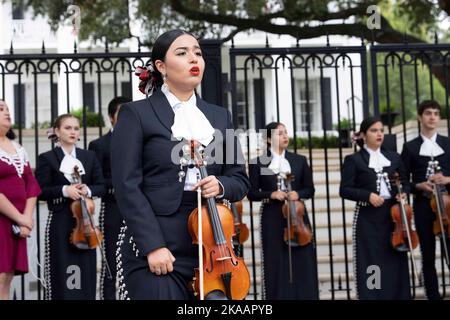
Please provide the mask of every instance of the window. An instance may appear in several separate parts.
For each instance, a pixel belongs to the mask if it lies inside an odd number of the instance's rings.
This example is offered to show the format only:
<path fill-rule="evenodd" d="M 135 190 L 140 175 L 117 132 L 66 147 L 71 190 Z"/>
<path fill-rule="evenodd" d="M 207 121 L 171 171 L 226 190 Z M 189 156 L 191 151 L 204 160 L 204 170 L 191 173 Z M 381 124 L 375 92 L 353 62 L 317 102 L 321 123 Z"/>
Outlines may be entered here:
<path fill-rule="evenodd" d="M 86 105 L 86 110 L 93 112 L 95 112 L 95 100 L 94 83 L 90 82 L 85 82 L 87 83 L 83 83 L 83 100 L 85 107 Z"/>
<path fill-rule="evenodd" d="M 132 99 L 132 89 L 131 82 L 121 82 L 121 96 Z"/>
<path fill-rule="evenodd" d="M 12 16 L 13 20 L 23 20 L 24 18 L 24 5 L 23 0 L 17 0 L 12 2 Z"/>
<path fill-rule="evenodd" d="M 235 124 L 236 127 L 242 129 L 246 129 L 247 127 L 247 114 L 246 110 L 245 89 L 245 82 L 243 81 L 237 81 L 236 84 L 236 92 L 237 114 L 237 124 Z M 249 90 L 249 88 L 246 89 Z"/>
<path fill-rule="evenodd" d="M 318 79 L 308 79 L 308 95 L 307 92 L 307 85 L 305 80 L 297 80 L 296 89 L 296 102 L 295 100 L 296 108 L 296 122 L 297 130 L 304 131 L 308 131 L 308 124 L 310 124 L 310 130 L 315 131 L 320 129 L 317 124 L 317 117 L 320 111 L 318 107 L 319 106 L 318 95 Z M 308 110 L 309 112 L 309 123 L 308 120 Z M 308 107 L 308 100 L 309 102 L 309 110 Z"/>
<path fill-rule="evenodd" d="M 306 132 L 310 123 L 310 131 L 318 131 L 323 130 L 323 122 L 325 119 L 325 127 L 328 131 L 332 129 L 331 105 L 331 95 L 330 78 L 322 78 L 322 82 L 320 79 L 308 79 L 308 96 L 307 93 L 307 82 L 303 79 L 296 81 L 296 98 L 295 105 L 297 130 Z M 322 87 L 323 101 L 321 101 L 321 88 L 320 83 L 322 83 Z M 308 122 L 308 99 L 309 100 L 309 124 Z"/>
<path fill-rule="evenodd" d="M 23 129 L 25 126 L 26 121 L 25 104 L 25 86 L 24 84 L 20 84 L 20 88 L 18 84 L 14 84 L 14 121 L 16 125 L 20 125 Z"/>

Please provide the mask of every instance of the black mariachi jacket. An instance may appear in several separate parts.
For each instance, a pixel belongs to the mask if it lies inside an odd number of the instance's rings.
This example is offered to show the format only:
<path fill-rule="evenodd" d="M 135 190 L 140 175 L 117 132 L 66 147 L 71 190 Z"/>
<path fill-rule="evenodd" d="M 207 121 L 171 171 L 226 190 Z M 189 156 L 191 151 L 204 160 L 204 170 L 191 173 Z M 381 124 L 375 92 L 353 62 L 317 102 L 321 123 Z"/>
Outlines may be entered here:
<path fill-rule="evenodd" d="M 354 201 L 369 202 L 370 194 L 374 193 L 378 194 L 377 189 L 377 176 L 374 170 L 368 167 L 370 156 L 368 152 L 362 148 L 361 150 L 353 154 L 346 156 L 344 162 L 341 173 L 340 194 L 342 198 Z M 386 150 L 382 148 L 381 151 L 386 158 L 391 161 L 391 166 L 383 168 L 383 172 L 387 172 L 389 178 L 396 172 L 400 175 L 400 179 L 404 192 L 409 193 L 410 189 L 404 166 L 399 155 L 395 152 Z M 395 198 L 397 191 L 393 183 L 391 186 L 391 197 Z"/>
<path fill-rule="evenodd" d="M 97 139 L 90 142 L 88 149 L 92 151 L 96 154 L 98 160 L 101 166 L 104 178 L 106 191 L 103 199 L 106 200 L 115 202 L 114 191 L 112 183 L 111 168 L 111 145 L 112 133 L 111 131 L 106 134 L 102 136 Z"/>
<path fill-rule="evenodd" d="M 261 157 L 251 160 L 249 166 L 249 175 L 251 184 L 251 188 L 247 196 L 252 201 L 260 201 L 264 199 L 269 199 L 272 192 L 277 190 L 277 178 L 274 173 L 270 175 L 266 174 L 262 174 L 264 169 L 268 169 L 271 160 L 270 156 L 264 165 L 261 162 Z M 294 180 L 291 184 L 293 191 L 296 191 L 301 199 L 308 199 L 314 197 L 315 189 L 313 184 L 312 173 L 307 161 L 306 157 L 294 153 L 288 152 L 286 149 L 285 156 L 286 160 L 288 161 L 291 167 L 291 172 L 294 176 Z"/>
<path fill-rule="evenodd" d="M 174 122 L 174 113 L 166 97 L 161 91 L 157 90 L 147 99 L 124 104 L 120 110 L 117 123 L 112 134 L 111 154 L 112 180 L 119 209 L 124 218 L 136 244 L 142 255 L 146 255 L 153 250 L 167 246 L 156 216 L 174 214 L 179 207 L 182 200 L 185 178 L 179 183 L 178 176 L 180 165 L 172 162 L 172 154 L 181 143 L 171 139 L 171 127 Z M 232 202 L 241 200 L 246 194 L 250 185 L 245 171 L 244 160 L 238 138 L 234 137 L 234 145 L 227 145 L 227 141 L 215 136 L 209 147 L 213 145 L 223 152 L 223 158 L 231 157 L 231 163 L 219 164 L 210 164 L 206 167 L 209 175 L 215 175 L 224 187 L 224 198 Z M 197 105 L 211 123 L 212 127 L 219 130 L 224 138 L 226 129 L 233 129 L 230 114 L 227 109 L 210 104 L 197 97 Z"/>

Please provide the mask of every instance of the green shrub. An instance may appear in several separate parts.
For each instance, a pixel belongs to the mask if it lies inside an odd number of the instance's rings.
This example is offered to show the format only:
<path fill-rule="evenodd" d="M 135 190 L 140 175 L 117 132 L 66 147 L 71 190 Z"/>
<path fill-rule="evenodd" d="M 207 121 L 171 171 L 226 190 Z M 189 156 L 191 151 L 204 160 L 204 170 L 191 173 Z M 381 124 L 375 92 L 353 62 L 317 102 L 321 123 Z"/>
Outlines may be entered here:
<path fill-rule="evenodd" d="M 45 121 L 43 122 L 38 122 L 37 128 L 40 129 L 47 129 L 51 127 L 50 121 Z M 32 123 L 31 125 L 31 129 L 35 129 L 36 126 L 35 123 Z"/>
<path fill-rule="evenodd" d="M 87 127 L 97 127 L 102 126 L 100 127 L 106 126 L 104 122 L 103 117 L 101 117 L 99 113 L 92 112 L 88 110 L 86 110 L 86 119 Z M 72 110 L 71 114 L 77 117 L 80 121 L 80 125 L 83 126 L 83 109 Z"/>
<path fill-rule="evenodd" d="M 325 140 L 323 136 L 312 136 L 311 139 L 311 147 L 314 148 L 324 148 L 325 146 Z M 327 148 L 338 148 L 339 146 L 339 137 L 330 135 L 327 135 L 327 137 L 326 144 Z M 309 148 L 309 141 L 308 137 L 297 137 L 297 148 L 300 149 L 305 149 Z M 291 138 L 289 140 L 289 144 L 288 148 L 294 148 L 294 140 L 295 139 Z"/>
<path fill-rule="evenodd" d="M 340 123 L 340 129 L 343 130 L 347 129 L 352 129 L 352 123 L 349 119 L 345 118 L 341 118 Z M 339 129 L 338 124 L 333 124 L 333 129 L 337 130 Z"/>

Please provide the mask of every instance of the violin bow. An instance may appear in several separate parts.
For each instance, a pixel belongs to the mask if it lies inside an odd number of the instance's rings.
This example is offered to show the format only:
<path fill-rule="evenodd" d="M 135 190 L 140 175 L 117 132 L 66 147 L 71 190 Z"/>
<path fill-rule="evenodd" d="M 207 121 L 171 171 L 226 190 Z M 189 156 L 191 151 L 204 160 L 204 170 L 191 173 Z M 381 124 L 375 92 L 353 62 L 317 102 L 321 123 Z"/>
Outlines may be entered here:
<path fill-rule="evenodd" d="M 405 209 L 404 210 L 405 206 L 404 200 L 405 201 L 402 196 L 403 191 L 399 175 L 397 175 L 395 182 L 396 182 L 399 195 L 400 195 L 400 204 L 403 223 L 403 224 L 406 228 L 406 230 L 408 242 L 410 257 L 412 261 L 413 272 L 419 285 L 420 283 L 420 279 L 418 275 L 417 270 L 416 261 L 413 253 L 413 249 L 410 230 L 409 227 Z M 414 219 L 411 219 L 411 223 L 412 221 Z"/>
<path fill-rule="evenodd" d="M 112 274 L 107 260 L 106 257 L 105 251 L 103 247 L 102 242 L 95 231 L 95 226 L 92 215 L 88 213 L 89 221 L 91 226 L 94 231 L 95 236 L 99 245 L 100 250 L 102 255 L 102 260 L 103 258 L 108 274 L 108 279 L 112 279 Z M 72 175 L 77 181 L 77 183 L 81 183 L 82 181 L 78 166 L 76 165 L 73 170 L 74 173 Z M 86 200 L 84 196 L 82 196 L 82 200 Z M 87 210 L 86 206 L 85 208 L 84 206 L 84 210 Z M 83 209 L 83 202 L 81 202 L 82 206 Z"/>
<path fill-rule="evenodd" d="M 201 191 L 201 187 L 197 187 L 197 195 L 198 229 L 198 241 L 199 269 L 199 282 L 200 300 L 204 300 L 204 287 L 203 283 L 204 279 L 203 266 L 203 249 L 202 216 L 202 206 Z M 195 144 L 194 140 L 190 140 L 191 154 L 191 160 L 195 162 L 195 152 L 196 152 L 195 148 Z M 197 183 L 201 180 L 200 174 L 201 173 L 197 172 Z"/>
<path fill-rule="evenodd" d="M 288 242 L 288 252 L 289 272 L 289 283 L 293 283 L 292 257 L 292 249 L 290 236 L 291 234 L 291 227 L 292 229 L 291 222 L 291 209 L 289 203 L 289 198 L 284 201 L 287 202 L 288 208 L 287 222 Z M 282 180 L 283 181 L 286 188 L 289 183 L 290 185 L 291 179 L 290 181 L 291 177 L 292 176 L 283 174 L 280 171 L 279 175 Z M 286 190 L 281 190 L 285 192 L 289 191 L 288 189 Z"/>
<path fill-rule="evenodd" d="M 445 234 L 443 221 L 442 217 L 442 213 L 444 209 L 444 208 L 441 207 L 441 203 L 439 200 L 441 196 L 439 193 L 438 187 L 439 187 L 437 183 L 433 182 L 433 191 L 436 201 L 437 208 L 438 214 L 438 218 L 441 230 L 441 244 L 444 248 L 444 255 L 448 268 L 450 268 L 450 261 L 448 253 L 447 243 L 446 240 L 447 238 Z M 440 172 L 440 168 L 437 162 L 438 161 L 434 162 L 433 163 L 434 174 Z"/>

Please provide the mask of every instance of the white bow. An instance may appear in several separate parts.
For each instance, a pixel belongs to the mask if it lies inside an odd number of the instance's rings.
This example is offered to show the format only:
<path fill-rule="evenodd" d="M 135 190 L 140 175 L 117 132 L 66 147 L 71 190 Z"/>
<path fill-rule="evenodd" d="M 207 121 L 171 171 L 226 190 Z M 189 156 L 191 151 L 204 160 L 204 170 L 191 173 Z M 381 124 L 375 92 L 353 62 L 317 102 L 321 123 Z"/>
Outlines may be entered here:
<path fill-rule="evenodd" d="M 375 170 L 379 170 L 383 168 L 384 167 L 389 167 L 391 164 L 390 160 L 387 159 L 381 152 L 380 148 L 379 148 L 375 151 L 369 148 L 365 145 L 364 147 L 368 152 L 370 156 L 369 161 L 369 168 L 371 168 Z"/>
<path fill-rule="evenodd" d="M 214 129 L 206 117 L 198 107 L 191 103 L 185 102 L 181 102 L 175 112 L 174 124 L 171 128 L 174 137 L 179 140 L 185 139 L 188 140 L 197 140 L 203 145 L 207 146 L 213 139 Z"/>
<path fill-rule="evenodd" d="M 74 167 L 78 165 L 78 170 L 80 174 L 80 176 L 85 174 L 85 170 L 82 163 L 77 159 L 69 155 L 65 155 L 65 156 L 62 161 L 60 166 L 59 171 L 63 173 L 66 178 L 70 183 L 74 183 L 76 182 L 74 179 L 72 175 L 74 172 Z"/>
<path fill-rule="evenodd" d="M 444 153 L 444 151 L 436 142 L 437 133 L 433 137 L 429 138 L 426 137 L 422 135 L 423 142 L 421 146 L 419 154 L 422 156 L 436 157 Z"/>
<path fill-rule="evenodd" d="M 272 158 L 271 162 L 269 165 L 269 169 L 270 169 L 276 174 L 282 173 L 283 174 L 288 174 L 291 172 L 291 168 L 289 163 L 285 158 L 285 151 L 280 155 L 272 149 L 271 148 L 271 152 Z"/>

